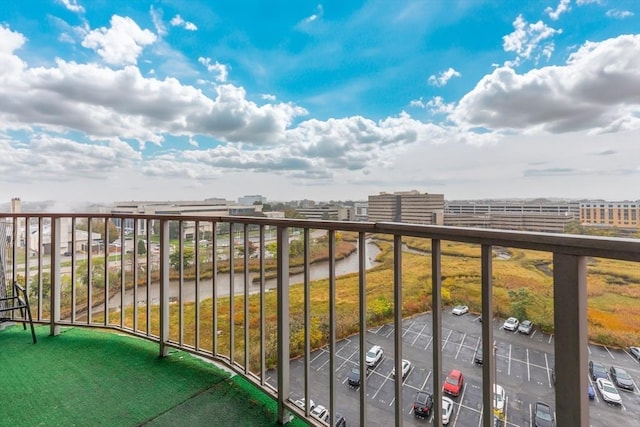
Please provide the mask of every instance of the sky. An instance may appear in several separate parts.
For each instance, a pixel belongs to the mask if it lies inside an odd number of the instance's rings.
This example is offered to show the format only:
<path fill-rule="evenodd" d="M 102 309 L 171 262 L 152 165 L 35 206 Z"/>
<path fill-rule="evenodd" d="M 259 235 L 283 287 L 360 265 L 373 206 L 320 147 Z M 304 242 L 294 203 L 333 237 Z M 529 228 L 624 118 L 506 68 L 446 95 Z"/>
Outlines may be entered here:
<path fill-rule="evenodd" d="M 218 197 L 234 200 L 241 196 L 259 194 L 271 201 L 298 200 L 366 200 L 370 194 L 411 190 L 444 194 L 447 200 L 497 198 L 555 198 L 623 200 L 640 200 L 640 0 L 543 0 L 523 1 L 467 0 L 272 1 L 144 0 L 32 0 L 0 2 L 0 200 L 56 200 L 62 208 L 76 203 L 136 200 L 201 200 Z"/>

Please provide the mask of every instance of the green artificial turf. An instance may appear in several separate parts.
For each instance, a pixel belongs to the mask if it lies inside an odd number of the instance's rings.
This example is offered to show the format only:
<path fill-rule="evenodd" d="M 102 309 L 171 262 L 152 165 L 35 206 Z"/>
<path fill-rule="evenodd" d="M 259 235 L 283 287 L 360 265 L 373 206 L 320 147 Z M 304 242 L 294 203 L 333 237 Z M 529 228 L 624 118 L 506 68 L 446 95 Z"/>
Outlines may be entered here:
<path fill-rule="evenodd" d="M 160 358 L 157 344 L 146 340 L 102 330 L 79 328 L 63 328 L 59 336 L 48 336 L 49 327 L 37 326 L 38 343 L 33 345 L 29 331 L 23 331 L 21 326 L 12 326 L 0 331 L 0 426 L 132 426 L 141 425 L 164 426 L 197 426 L 201 425 L 232 426 L 276 426 L 275 402 L 247 381 L 238 376 L 232 377 L 226 372 L 185 352 L 172 351 L 168 357 Z M 307 425 L 299 419 L 288 425 Z"/>

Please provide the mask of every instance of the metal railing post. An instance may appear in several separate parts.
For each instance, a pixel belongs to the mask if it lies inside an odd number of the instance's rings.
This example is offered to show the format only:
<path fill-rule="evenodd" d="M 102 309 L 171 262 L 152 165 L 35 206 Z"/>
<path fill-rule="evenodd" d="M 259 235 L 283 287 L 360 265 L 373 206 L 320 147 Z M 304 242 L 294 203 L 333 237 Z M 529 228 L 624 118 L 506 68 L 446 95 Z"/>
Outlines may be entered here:
<path fill-rule="evenodd" d="M 160 357 L 164 357 L 168 355 L 169 346 L 166 345 L 169 339 L 169 268 L 170 264 L 169 249 L 169 220 L 161 219 L 160 222 L 160 299 L 159 303 L 160 307 L 159 341 L 160 347 Z"/>
<path fill-rule="evenodd" d="M 441 314 L 442 308 L 441 285 L 441 241 L 433 239 L 432 242 L 432 317 L 433 355 L 433 375 L 434 425 L 441 425 L 442 415 L 442 390 L 440 386 L 442 383 L 442 318 Z"/>
<path fill-rule="evenodd" d="M 482 294 L 482 330 L 483 378 L 482 391 L 483 389 L 483 402 L 482 423 L 485 427 L 489 427 L 493 426 L 493 386 L 496 380 L 495 375 L 495 364 L 493 334 L 493 329 L 492 270 L 492 246 L 488 245 L 482 245 L 481 250 L 481 272 Z"/>
<path fill-rule="evenodd" d="M 402 427 L 403 423 L 402 382 L 402 323 L 403 319 L 402 312 L 402 235 L 394 235 L 394 324 L 394 335 L 395 379 L 394 383 L 395 397 L 395 426 Z"/>
<path fill-rule="evenodd" d="M 588 374 L 587 370 L 588 360 L 587 347 L 588 343 L 587 326 L 587 305 L 586 258 L 581 256 L 567 255 L 554 253 L 553 257 L 554 299 L 555 354 L 556 374 L 556 384 L 555 388 L 557 421 L 557 426 L 569 426 L 584 427 L 589 425 L 589 405 L 586 391 L 588 386 Z"/>
<path fill-rule="evenodd" d="M 289 237 L 288 228 L 283 226 L 277 226 L 277 307 L 278 361 L 278 422 L 283 424 L 289 421 L 289 411 L 286 409 L 285 402 L 289 397 L 290 389 L 290 351 L 289 296 Z"/>
<path fill-rule="evenodd" d="M 60 253 L 61 229 L 61 220 L 59 216 L 51 219 L 50 263 L 51 267 L 50 274 L 50 335 L 54 336 L 59 334 L 61 328 L 56 323 L 60 321 L 61 273 L 61 268 L 60 264 L 61 260 Z"/>

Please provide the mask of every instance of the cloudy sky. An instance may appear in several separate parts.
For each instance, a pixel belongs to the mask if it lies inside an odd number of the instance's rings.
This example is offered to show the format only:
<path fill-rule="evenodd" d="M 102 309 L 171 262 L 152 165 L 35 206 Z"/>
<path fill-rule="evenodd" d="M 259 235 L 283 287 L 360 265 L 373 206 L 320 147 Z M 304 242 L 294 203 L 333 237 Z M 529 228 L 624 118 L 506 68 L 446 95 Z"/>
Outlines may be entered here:
<path fill-rule="evenodd" d="M 0 7 L 0 199 L 109 202 L 116 200 L 182 200 L 262 194 L 269 199 L 364 200 L 370 194 L 407 190 L 445 194 L 446 199 L 541 197 L 640 199 L 640 3 L 636 0 L 534 0 L 530 1 L 432 0 L 306 1 L 108 0 L 3 1 Z"/>

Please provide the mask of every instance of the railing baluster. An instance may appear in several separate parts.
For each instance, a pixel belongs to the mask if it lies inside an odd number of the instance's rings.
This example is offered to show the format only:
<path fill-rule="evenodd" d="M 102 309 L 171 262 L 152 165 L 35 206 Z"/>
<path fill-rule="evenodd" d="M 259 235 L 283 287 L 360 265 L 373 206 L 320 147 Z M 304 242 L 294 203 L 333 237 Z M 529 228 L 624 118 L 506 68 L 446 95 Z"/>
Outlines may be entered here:
<path fill-rule="evenodd" d="M 278 403 L 278 422 L 283 424 L 289 421 L 289 414 L 285 405 L 290 395 L 290 330 L 289 307 L 289 249 L 288 228 L 284 226 L 277 226 L 277 320 L 278 348 L 277 352 L 278 364 L 277 368 L 278 378 L 277 403 Z M 309 396 L 305 396 L 307 408 L 309 406 L 308 402 Z"/>
<path fill-rule="evenodd" d="M 60 320 L 60 315 L 61 303 L 60 299 L 61 283 L 61 273 L 60 240 L 61 232 L 60 228 L 61 222 L 60 217 L 51 218 L 50 243 L 50 316 L 50 335 L 54 336 L 59 334 L 60 328 L 58 324 Z"/>
<path fill-rule="evenodd" d="M 442 276 L 441 265 L 441 241 L 436 239 L 431 240 L 432 252 L 432 285 L 431 289 L 432 297 L 432 335 L 433 339 L 432 358 L 433 389 L 434 409 L 433 413 L 434 417 L 434 425 L 441 425 L 442 415 L 442 389 L 440 385 L 442 382 L 442 318 L 441 314 L 442 310 L 441 281 Z"/>
<path fill-rule="evenodd" d="M 493 386 L 496 382 L 495 373 L 495 350 L 493 338 L 493 321 L 492 262 L 492 246 L 488 245 L 482 245 L 481 250 L 482 314 L 482 322 L 483 382 L 482 386 L 483 392 L 483 411 L 482 422 L 485 427 L 493 427 Z"/>
<path fill-rule="evenodd" d="M 170 227 L 169 220 L 161 219 L 160 222 L 160 300 L 160 320 L 159 331 L 160 357 L 164 357 L 168 355 L 169 348 L 166 344 L 169 340 L 169 291 L 170 287 L 169 266 L 169 255 Z"/>
<path fill-rule="evenodd" d="M 265 355 L 266 341 L 265 318 L 266 314 L 265 303 L 265 295 L 266 291 L 265 286 L 265 226 L 260 224 L 260 242 L 259 261 L 260 265 L 259 269 L 260 279 L 260 383 L 263 387 L 266 383 L 266 359 Z"/>
<path fill-rule="evenodd" d="M 229 302 L 229 360 L 231 365 L 235 365 L 235 358 L 234 354 L 235 350 L 235 321 L 234 323 L 235 315 L 235 249 L 234 228 L 234 224 L 230 222 L 229 227 Z"/>
<path fill-rule="evenodd" d="M 132 279 L 133 283 L 132 312 L 133 313 L 132 326 L 133 331 L 137 333 L 138 331 L 138 303 L 137 305 L 138 297 L 138 286 L 139 274 L 138 270 L 139 266 L 139 260 L 138 247 L 139 239 L 138 235 L 139 231 L 139 223 L 137 219 L 134 219 L 133 224 L 133 236 L 134 240 L 133 247 L 133 270 Z"/>
<path fill-rule="evenodd" d="M 151 271 L 153 267 L 151 257 L 151 224 L 147 221 L 146 232 L 146 288 L 145 292 L 146 328 L 146 334 L 148 337 L 151 336 L 151 301 L 150 297 L 151 279 Z"/>
<path fill-rule="evenodd" d="M 93 306 L 93 283 L 92 274 L 93 260 L 92 258 L 93 250 L 92 229 L 93 231 L 92 222 L 92 217 L 87 218 L 88 226 L 87 224 L 88 234 L 87 263 L 87 324 L 92 324 Z M 106 251 L 106 245 L 105 248 Z"/>
<path fill-rule="evenodd" d="M 554 321 L 555 333 L 554 342 L 556 371 L 556 383 L 555 387 L 557 422 L 558 426 L 577 426 L 584 427 L 589 425 L 589 406 L 587 393 L 588 381 L 587 363 L 588 365 L 587 304 L 586 258 L 581 256 L 566 255 L 554 252 L 553 259 Z"/>
<path fill-rule="evenodd" d="M 104 218 L 104 250 L 105 248 L 104 257 L 104 278 L 105 282 L 104 287 L 104 296 L 103 298 L 104 302 L 103 306 L 104 310 L 104 325 L 107 326 L 109 325 L 109 302 L 110 288 L 109 284 L 110 260 L 110 253 L 109 246 L 110 240 L 108 222 L 109 224 L 109 218 Z"/>
<path fill-rule="evenodd" d="M 395 425 L 399 427 L 403 426 L 402 408 L 402 329 L 402 236 L 395 233 L 393 242 L 394 258 L 394 351 L 395 379 L 394 383 L 395 407 Z"/>
<path fill-rule="evenodd" d="M 304 270 L 303 274 L 304 298 L 304 395 L 306 400 L 310 394 L 310 357 L 311 353 L 310 342 L 310 336 L 311 320 L 310 313 L 311 307 L 310 292 L 311 294 L 310 285 L 310 229 L 306 228 L 304 230 L 304 252 L 303 256 Z M 305 413 L 308 416 L 311 409 L 309 404 L 305 404 Z"/>
<path fill-rule="evenodd" d="M 125 323 L 125 310 L 126 280 L 125 258 L 126 250 L 125 231 L 124 222 L 124 218 L 120 218 L 120 245 L 119 249 L 120 253 L 120 317 L 120 327 L 124 329 Z"/>
<path fill-rule="evenodd" d="M 217 337 L 218 335 L 218 307 L 217 276 L 218 271 L 217 248 L 217 234 L 218 222 L 212 222 L 212 251 L 213 255 L 212 266 L 212 295 L 213 299 L 212 304 L 212 355 L 217 358 L 218 354 L 217 345 L 218 341 Z"/>
<path fill-rule="evenodd" d="M 336 357 L 336 334 L 335 330 L 336 326 L 336 284 L 335 265 L 336 245 L 335 230 L 329 230 L 329 297 L 329 386 L 329 401 L 330 425 L 335 425 L 336 399 L 336 371 L 336 365 L 335 361 Z"/>
<path fill-rule="evenodd" d="M 75 323 L 76 321 L 77 300 L 76 287 L 76 246 L 77 242 L 76 229 L 76 217 L 71 217 L 71 237 L 72 241 L 71 248 L 71 273 L 70 271 L 71 279 L 71 323 Z"/>
<path fill-rule="evenodd" d="M 200 350 L 200 297 L 199 293 L 200 283 L 200 222 L 196 220 L 194 232 L 197 234 L 194 239 L 195 245 L 195 304 L 194 308 L 195 326 L 195 340 L 194 345 L 196 350 Z"/>
<path fill-rule="evenodd" d="M 248 224 L 245 223 L 243 228 L 244 236 L 243 242 L 244 246 L 244 296 L 243 300 L 244 306 L 244 353 L 245 357 L 244 364 L 244 369 L 245 375 L 249 373 L 250 369 L 250 338 L 249 334 L 250 330 L 249 317 L 249 295 L 250 285 L 249 262 L 250 253 L 249 246 L 249 231 Z"/>
<path fill-rule="evenodd" d="M 359 391 L 360 395 L 360 426 L 367 426 L 366 405 L 367 372 L 366 361 L 366 343 L 367 325 L 366 320 L 367 316 L 366 295 L 366 262 L 367 258 L 366 249 L 366 236 L 364 232 L 360 232 L 358 236 L 359 254 L 359 289 L 358 293 L 359 299 L 359 349 L 360 387 Z"/>

